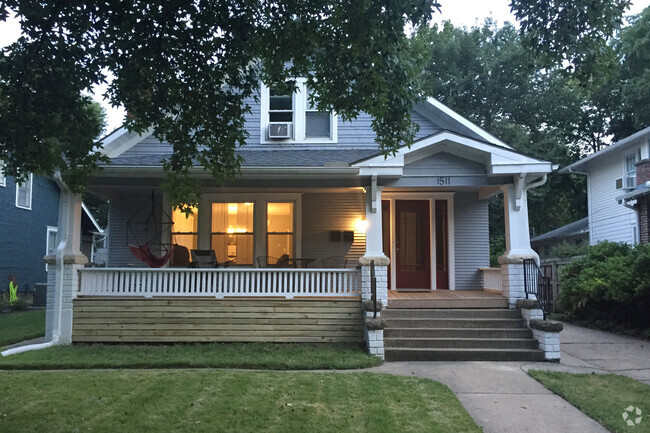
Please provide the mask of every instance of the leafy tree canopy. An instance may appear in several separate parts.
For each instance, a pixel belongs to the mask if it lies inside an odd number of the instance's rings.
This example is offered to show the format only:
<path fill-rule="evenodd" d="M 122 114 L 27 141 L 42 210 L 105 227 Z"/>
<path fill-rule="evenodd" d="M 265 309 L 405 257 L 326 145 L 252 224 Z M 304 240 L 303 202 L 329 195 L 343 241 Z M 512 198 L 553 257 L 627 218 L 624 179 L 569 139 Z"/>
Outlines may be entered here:
<path fill-rule="evenodd" d="M 114 105 L 124 105 L 129 114 L 126 126 L 137 133 L 151 128 L 155 137 L 173 144 L 174 153 L 165 163 L 167 193 L 172 204 L 192 205 L 198 200 L 199 184 L 190 177 L 190 168 L 198 163 L 221 181 L 236 174 L 240 161 L 234 149 L 246 141 L 244 117 L 261 81 L 269 85 L 293 85 L 292 78 L 305 77 L 318 96 L 314 101 L 320 110 L 335 110 L 344 119 L 354 118 L 361 110 L 371 114 L 380 150 L 386 154 L 412 141 L 417 128 L 410 119 L 410 108 L 422 96 L 416 80 L 421 69 L 420 44 L 411 44 L 403 31 L 407 24 L 416 29 L 425 27 L 438 4 L 436 0 L 351 1 L 299 0 L 262 1 L 244 0 L 197 0 L 193 2 L 170 0 L 100 1 L 96 2 L 8 0 L 0 3 L 0 19 L 5 19 L 13 10 L 20 19 L 23 37 L 1 51 L 0 66 L 0 158 L 6 161 L 8 174 L 23 178 L 28 171 L 48 175 L 59 169 L 67 183 L 79 192 L 102 158 L 92 140 L 98 125 L 89 119 L 87 98 L 78 96 L 112 77 L 107 95 Z M 512 0 L 511 6 L 531 41 L 551 53 L 578 53 L 585 42 L 604 35 L 617 26 L 627 0 L 588 0 L 539 2 L 535 0 Z"/>
<path fill-rule="evenodd" d="M 217 180 L 232 177 L 241 163 L 234 150 L 246 141 L 244 117 L 261 81 L 275 85 L 286 82 L 290 88 L 294 77 L 305 77 L 318 96 L 316 104 L 322 110 L 335 110 L 344 119 L 354 118 L 361 110 L 371 114 L 380 150 L 389 153 L 402 143 L 412 143 L 416 128 L 409 111 L 420 95 L 413 84 L 419 69 L 404 33 L 406 23 L 415 27 L 427 24 L 436 5 L 434 0 L 359 1 L 287 0 L 276 2 L 241 0 L 158 1 L 38 2 L 15 0 L 4 2 L 3 17 L 14 10 L 20 19 L 24 36 L 3 50 L 0 62 L 0 119 L 2 123 L 0 157 L 7 162 L 8 174 L 20 176 L 30 171 L 48 173 L 59 169 L 70 186 L 81 190 L 88 176 L 102 158 L 92 142 L 84 116 L 85 99 L 78 95 L 113 76 L 107 94 L 113 104 L 124 104 L 129 114 L 126 126 L 137 133 L 152 128 L 155 136 L 172 144 L 175 152 L 164 164 L 170 201 L 175 204 L 197 202 L 199 186 L 188 174 L 194 162 L 204 166 Z"/>

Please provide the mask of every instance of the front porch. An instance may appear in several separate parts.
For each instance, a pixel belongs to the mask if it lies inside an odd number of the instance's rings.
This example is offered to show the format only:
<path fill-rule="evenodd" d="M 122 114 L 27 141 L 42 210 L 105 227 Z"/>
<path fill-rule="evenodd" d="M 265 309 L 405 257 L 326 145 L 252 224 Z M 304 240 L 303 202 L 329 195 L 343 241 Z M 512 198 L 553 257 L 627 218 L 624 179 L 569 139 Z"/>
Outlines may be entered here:
<path fill-rule="evenodd" d="M 407 292 L 392 290 L 388 290 L 388 309 L 479 309 L 508 308 L 508 300 L 500 294 L 488 292 L 483 290 L 439 290 L 423 292 Z"/>

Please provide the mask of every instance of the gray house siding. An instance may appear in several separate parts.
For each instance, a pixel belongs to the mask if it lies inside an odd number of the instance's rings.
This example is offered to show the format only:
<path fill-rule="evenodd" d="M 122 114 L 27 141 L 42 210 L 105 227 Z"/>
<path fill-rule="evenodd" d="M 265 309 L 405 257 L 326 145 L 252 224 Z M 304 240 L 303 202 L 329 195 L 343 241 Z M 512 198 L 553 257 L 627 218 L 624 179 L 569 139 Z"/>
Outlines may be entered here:
<path fill-rule="evenodd" d="M 365 197 L 363 193 L 352 192 L 350 193 L 303 193 L 302 204 L 303 211 L 302 222 L 303 231 L 302 236 L 302 253 L 304 257 L 317 259 L 329 256 L 346 256 L 349 260 L 348 266 L 355 266 L 359 258 L 365 254 L 365 236 L 361 233 L 355 231 L 354 241 L 331 241 L 330 231 L 354 231 L 356 222 L 360 219 L 365 218 Z"/>
<path fill-rule="evenodd" d="M 17 277 L 20 290 L 27 288 L 32 289 L 36 283 L 46 283 L 47 277 L 43 258 L 46 253 L 47 226 L 58 227 L 58 213 L 59 190 L 55 183 L 47 178 L 34 176 L 32 187 L 32 201 L 31 210 L 16 207 L 16 185 L 13 177 L 6 177 L 6 186 L 0 186 L 0 202 L 3 206 L 3 215 L 0 227 L 0 286 L 3 292 L 7 287 L 8 282 L 7 277 L 10 272 Z"/>
<path fill-rule="evenodd" d="M 160 195 L 156 196 L 156 211 L 155 220 L 159 223 L 158 226 L 151 225 L 147 227 L 143 222 L 151 215 L 151 193 L 131 193 L 129 194 L 120 194 L 119 199 L 110 201 L 108 224 L 109 241 L 108 250 L 108 261 L 107 266 L 114 267 L 122 267 L 126 266 L 145 267 L 149 266 L 134 257 L 128 248 L 128 244 L 144 244 L 160 239 L 161 227 Z M 160 246 L 157 242 L 152 248 L 153 254 L 160 254 Z M 134 224 L 126 225 L 130 219 Z"/>
<path fill-rule="evenodd" d="M 409 163 L 404 167 L 404 176 L 486 176 L 486 170 L 483 165 L 445 152 L 441 152 Z"/>
<path fill-rule="evenodd" d="M 371 117 L 363 112 L 355 120 L 344 122 L 338 118 L 338 142 L 331 144 L 320 144 L 316 143 L 308 145 L 300 144 L 284 144 L 280 145 L 266 144 L 260 144 L 260 104 L 252 104 L 252 113 L 247 114 L 245 124 L 249 137 L 243 150 L 278 148 L 289 149 L 293 146 L 298 146 L 302 148 L 306 146 L 317 149 L 326 147 L 331 148 L 339 147 L 352 148 L 357 147 L 376 148 L 375 134 L 371 127 Z M 153 136 L 149 136 L 122 154 L 119 158 L 127 158 L 146 155 L 158 155 L 162 158 L 172 152 L 172 147 L 167 143 L 161 142 Z M 413 120 L 421 126 L 416 139 L 422 138 L 440 131 L 439 127 L 432 123 L 419 113 L 413 112 Z"/>
<path fill-rule="evenodd" d="M 455 284 L 457 290 L 477 290 L 481 288 L 481 276 L 478 268 L 489 266 L 489 236 L 488 213 L 488 200 L 478 200 L 477 193 L 457 193 L 454 197 L 454 230 Z"/>

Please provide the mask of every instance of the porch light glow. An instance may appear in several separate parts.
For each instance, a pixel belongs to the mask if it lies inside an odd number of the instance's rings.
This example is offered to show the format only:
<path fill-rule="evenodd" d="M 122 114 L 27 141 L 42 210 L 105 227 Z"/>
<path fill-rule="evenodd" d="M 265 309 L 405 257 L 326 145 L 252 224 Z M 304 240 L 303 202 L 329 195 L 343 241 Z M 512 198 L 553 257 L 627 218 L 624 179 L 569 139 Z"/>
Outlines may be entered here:
<path fill-rule="evenodd" d="M 355 230 L 359 232 L 366 232 L 368 225 L 368 221 L 364 219 L 361 219 L 357 221 L 355 226 Z"/>

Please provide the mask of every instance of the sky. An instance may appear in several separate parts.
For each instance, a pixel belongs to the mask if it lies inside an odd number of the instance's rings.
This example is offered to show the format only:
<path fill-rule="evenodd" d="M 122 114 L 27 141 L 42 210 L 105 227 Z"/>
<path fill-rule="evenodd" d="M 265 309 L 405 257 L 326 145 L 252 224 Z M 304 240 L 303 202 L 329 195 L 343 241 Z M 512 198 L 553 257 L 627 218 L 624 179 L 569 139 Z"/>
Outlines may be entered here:
<path fill-rule="evenodd" d="M 501 25 L 506 21 L 515 22 L 514 16 L 510 13 L 509 0 L 439 0 L 441 7 L 441 14 L 435 13 L 433 22 L 439 23 L 447 19 L 456 26 L 462 26 L 469 27 L 482 24 L 485 18 L 490 17 L 497 21 L 497 25 Z M 108 101 L 104 100 L 102 95 L 106 90 L 105 85 L 94 89 L 94 97 L 105 109 L 107 116 L 107 133 L 121 126 L 125 113 L 122 107 L 111 107 Z M 16 20 L 9 20 L 5 22 L 0 22 L 0 47 L 4 47 L 17 39 L 20 33 L 20 28 Z M 634 0 L 628 14 L 637 14 L 650 5 L 650 0 Z"/>

